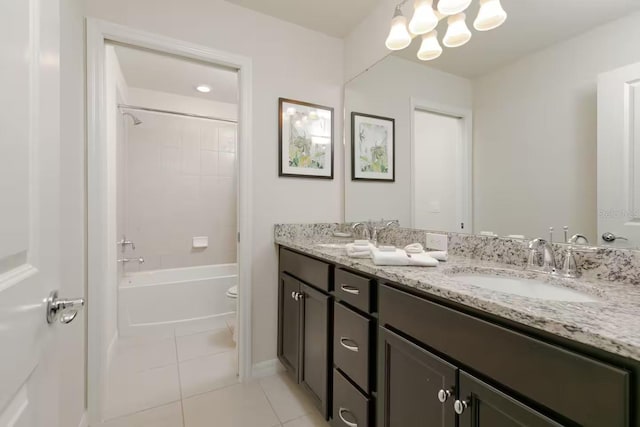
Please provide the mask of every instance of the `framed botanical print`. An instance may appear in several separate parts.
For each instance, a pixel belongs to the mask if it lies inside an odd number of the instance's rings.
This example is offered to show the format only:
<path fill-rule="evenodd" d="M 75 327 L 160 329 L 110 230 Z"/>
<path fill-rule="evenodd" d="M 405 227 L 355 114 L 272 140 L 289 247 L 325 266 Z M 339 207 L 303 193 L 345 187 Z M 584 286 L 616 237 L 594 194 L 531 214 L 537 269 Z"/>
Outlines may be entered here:
<path fill-rule="evenodd" d="M 395 119 L 360 113 L 352 112 L 351 117 L 351 154 L 352 180 L 384 181 L 395 182 Z"/>
<path fill-rule="evenodd" d="M 333 179 L 334 142 L 333 125 L 333 108 L 287 99 L 279 98 L 279 176 L 288 177 L 299 177 L 329 179 Z"/>

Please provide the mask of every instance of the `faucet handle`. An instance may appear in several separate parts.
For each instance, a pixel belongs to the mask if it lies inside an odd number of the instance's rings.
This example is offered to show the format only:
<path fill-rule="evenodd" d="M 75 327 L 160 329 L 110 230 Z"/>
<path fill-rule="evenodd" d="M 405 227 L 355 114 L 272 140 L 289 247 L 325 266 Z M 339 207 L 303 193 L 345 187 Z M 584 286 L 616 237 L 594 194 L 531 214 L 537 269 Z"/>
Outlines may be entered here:
<path fill-rule="evenodd" d="M 581 273 L 578 267 L 574 252 L 574 248 L 570 245 L 566 250 L 563 262 L 563 266 L 561 272 L 561 276 L 568 278 L 577 278 L 581 276 Z"/>

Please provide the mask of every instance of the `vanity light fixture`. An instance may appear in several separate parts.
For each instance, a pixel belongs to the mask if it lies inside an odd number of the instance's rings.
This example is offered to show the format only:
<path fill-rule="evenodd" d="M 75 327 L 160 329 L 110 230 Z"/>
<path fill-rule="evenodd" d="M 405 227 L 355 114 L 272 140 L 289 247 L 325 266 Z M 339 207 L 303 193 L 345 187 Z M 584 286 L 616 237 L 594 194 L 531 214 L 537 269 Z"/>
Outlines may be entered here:
<path fill-rule="evenodd" d="M 414 13 L 408 27 L 411 34 L 418 35 L 422 35 L 430 32 L 434 30 L 439 22 L 439 18 L 433 8 L 433 0 L 414 0 Z"/>
<path fill-rule="evenodd" d="M 401 6 L 404 2 L 397 6 L 391 23 L 391 28 L 385 44 L 388 49 L 393 50 L 401 50 L 410 45 L 412 39 L 407 27 L 407 20 L 402 13 Z"/>
<path fill-rule="evenodd" d="M 449 16 L 448 21 L 448 28 L 442 43 L 447 47 L 452 48 L 459 47 L 465 44 L 470 40 L 472 35 L 466 24 L 466 16 L 463 12 L 456 15 Z"/>
<path fill-rule="evenodd" d="M 453 48 L 463 46 L 471 39 L 472 34 L 467 25 L 465 12 L 474 0 L 413 0 L 414 9 L 411 21 L 407 25 L 407 20 L 401 9 L 410 0 L 402 0 L 395 9 L 389 33 L 385 43 L 386 47 L 391 50 L 401 50 L 409 46 L 413 38 L 422 35 L 422 41 L 417 57 L 422 60 L 432 60 L 438 58 L 442 53 L 442 48 L 438 42 L 436 28 L 440 20 L 447 18 L 448 27 L 442 42 L 446 47 Z M 479 0 L 480 10 L 474 22 L 474 28 L 479 31 L 487 31 L 497 28 L 506 21 L 507 15 L 501 5 L 500 0 Z"/>
<path fill-rule="evenodd" d="M 211 91 L 211 87 L 207 85 L 203 84 L 201 84 L 195 87 L 198 92 L 205 93 L 210 93 Z"/>
<path fill-rule="evenodd" d="M 479 31 L 488 31 L 497 28 L 505 22 L 507 15 L 501 5 L 500 0 L 480 0 L 480 9 L 477 17 L 474 23 L 474 28 Z"/>

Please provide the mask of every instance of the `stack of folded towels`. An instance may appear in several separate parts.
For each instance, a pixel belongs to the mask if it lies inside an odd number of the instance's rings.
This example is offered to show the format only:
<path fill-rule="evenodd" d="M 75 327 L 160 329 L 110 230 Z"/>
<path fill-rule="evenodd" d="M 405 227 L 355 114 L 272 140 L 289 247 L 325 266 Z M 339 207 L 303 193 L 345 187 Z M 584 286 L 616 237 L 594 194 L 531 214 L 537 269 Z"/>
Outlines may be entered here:
<path fill-rule="evenodd" d="M 366 240 L 357 240 L 352 244 L 346 245 L 346 250 L 349 257 L 356 258 L 371 258 L 376 265 L 383 266 L 421 266 L 434 267 L 438 265 L 440 261 L 446 261 L 448 256 L 446 251 L 425 252 L 423 247 L 420 243 L 415 243 L 407 246 L 403 249 L 399 249 L 392 246 L 382 246 L 376 247 Z"/>

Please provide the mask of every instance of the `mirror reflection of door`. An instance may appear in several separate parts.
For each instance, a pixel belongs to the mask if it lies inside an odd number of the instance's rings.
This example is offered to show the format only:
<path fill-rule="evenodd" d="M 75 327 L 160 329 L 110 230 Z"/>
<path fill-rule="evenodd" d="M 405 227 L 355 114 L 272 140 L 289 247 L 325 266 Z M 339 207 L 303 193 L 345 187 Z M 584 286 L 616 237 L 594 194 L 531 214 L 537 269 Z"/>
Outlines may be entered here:
<path fill-rule="evenodd" d="M 599 244 L 621 247 L 640 247 L 640 62 L 599 75 L 598 80 L 598 226 Z"/>
<path fill-rule="evenodd" d="M 414 130 L 413 163 L 414 161 L 413 186 L 413 227 L 423 229 L 456 232 L 470 232 L 470 224 L 465 224 L 464 212 L 466 195 L 463 183 L 464 179 L 465 165 L 463 159 L 463 148 L 464 122 L 462 118 L 430 111 L 415 109 L 413 118 Z"/>

